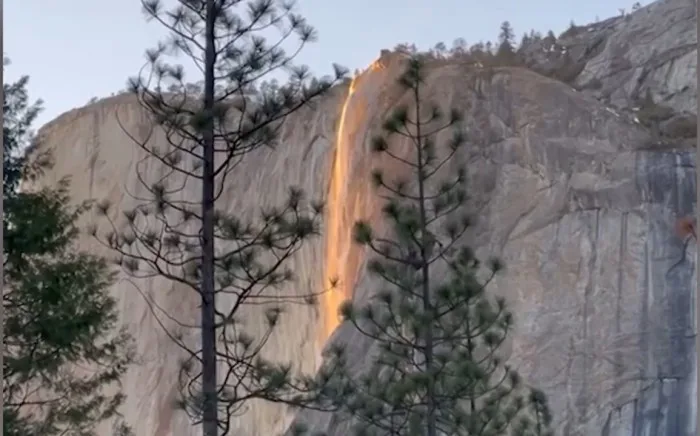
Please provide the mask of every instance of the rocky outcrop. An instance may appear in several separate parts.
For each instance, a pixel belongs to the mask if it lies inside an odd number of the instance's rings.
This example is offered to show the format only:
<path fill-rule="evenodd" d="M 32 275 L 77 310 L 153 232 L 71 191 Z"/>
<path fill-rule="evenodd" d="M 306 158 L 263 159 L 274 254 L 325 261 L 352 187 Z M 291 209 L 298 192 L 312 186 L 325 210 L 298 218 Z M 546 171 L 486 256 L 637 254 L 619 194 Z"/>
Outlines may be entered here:
<path fill-rule="evenodd" d="M 572 27 L 553 42 L 545 39 L 529 45 L 522 51 L 528 65 L 548 75 L 562 75 L 577 88 L 592 95 L 601 101 L 619 108 L 634 109 L 648 92 L 656 103 L 671 108 L 676 114 L 695 113 L 697 104 L 696 57 L 696 31 L 695 2 L 687 0 L 659 0 L 637 10 L 593 24 Z"/>
<path fill-rule="evenodd" d="M 550 399 L 560 435 L 691 435 L 696 431 L 694 322 L 695 248 L 680 241 L 673 231 L 675 219 L 695 211 L 695 167 L 693 153 L 671 144 L 655 149 L 652 133 L 631 118 L 617 115 L 601 98 L 626 105 L 636 91 L 649 89 L 679 111 L 694 110 L 694 57 L 684 52 L 652 68 L 648 62 L 664 59 L 663 53 L 679 53 L 688 41 L 691 6 L 672 0 L 652 4 L 629 16 L 600 23 L 601 29 L 571 37 L 585 46 L 602 34 L 603 44 L 585 56 L 585 66 L 575 81 L 582 86 L 595 77 L 603 83 L 597 96 L 522 68 L 478 69 L 442 62 L 430 68 L 425 91 L 444 107 L 454 106 L 465 112 L 470 145 L 460 158 L 468 164 L 472 210 L 478 218 L 469 237 L 482 255 L 500 255 L 508 270 L 493 286 L 507 297 L 517 317 L 518 330 L 510 347 L 510 360 L 530 382 L 544 388 Z M 277 205 L 291 183 L 302 187 L 311 198 L 327 197 L 330 184 L 341 183 L 340 196 L 331 203 L 339 217 L 334 260 L 325 259 L 326 241 L 319 239 L 309 244 L 291 261 L 298 280 L 291 288 L 321 288 L 325 274 L 318 265 L 338 264 L 345 291 L 358 301 L 368 299 L 373 289 L 364 271 L 365 255 L 349 242 L 350 222 L 360 218 L 377 219 L 378 201 L 372 194 L 367 177 L 374 160 L 370 160 L 369 141 L 388 109 L 408 98 L 394 82 L 402 60 L 388 55 L 355 79 L 342 122 L 341 113 L 350 89 L 346 83 L 286 121 L 278 150 L 256 150 L 230 179 L 219 207 L 254 214 L 259 206 Z M 136 101 L 124 94 L 63 115 L 39 131 L 40 149 L 52 149 L 57 163 L 43 183 L 71 174 L 73 199 L 107 199 L 112 203 L 111 218 L 119 220 L 119 209 L 128 209 L 145 190 L 132 174 L 142 156 L 121 128 L 142 139 L 153 130 Z M 181 353 L 153 318 L 160 312 L 176 313 L 181 322 L 195 322 L 198 302 L 187 289 L 157 278 L 134 283 L 122 280 L 113 289 L 121 304 L 122 319 L 138 338 L 140 361 L 123 381 L 128 400 L 122 412 L 140 435 L 197 435 L 200 429 L 189 427 L 185 416 L 173 408 Z M 327 302 L 316 308 L 291 305 L 265 352 L 308 372 L 317 369 L 330 309 Z M 265 436 L 282 433 L 293 418 L 286 409 L 272 405 L 255 404 L 234 423 L 234 434 Z M 328 340 L 345 342 L 356 350 L 354 368 L 362 369 L 369 345 L 342 324 Z M 343 421 L 321 413 L 301 412 L 296 418 L 338 436 L 346 434 Z M 87 236 L 82 243 L 97 253 L 111 254 Z M 247 321 L 252 330 L 263 328 L 252 308 Z M 197 198 L 198 187 L 189 183 L 181 196 Z M 619 69 L 610 64 L 622 56 L 634 65 Z M 342 180 L 331 181 L 337 165 L 343 165 Z M 194 342 L 198 334 L 180 327 L 180 332 Z M 178 330 L 177 324 L 160 315 L 167 329 Z M 668 19 L 667 26 L 642 16 Z M 157 131 L 151 140 L 163 143 L 163 135 Z M 152 167 L 154 178 L 162 170 Z"/>

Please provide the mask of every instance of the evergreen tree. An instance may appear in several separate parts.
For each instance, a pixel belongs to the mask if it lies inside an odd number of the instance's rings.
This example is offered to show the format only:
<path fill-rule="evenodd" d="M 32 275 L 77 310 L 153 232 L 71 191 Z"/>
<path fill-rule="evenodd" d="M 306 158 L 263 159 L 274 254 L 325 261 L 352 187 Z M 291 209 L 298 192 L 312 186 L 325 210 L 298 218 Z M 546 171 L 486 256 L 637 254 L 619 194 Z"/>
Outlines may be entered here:
<path fill-rule="evenodd" d="M 529 36 L 530 40 L 534 42 L 538 42 L 542 40 L 542 36 L 540 32 L 537 32 L 533 29 L 531 29 L 531 30 L 528 36 Z"/>
<path fill-rule="evenodd" d="M 447 48 L 445 43 L 443 42 L 439 42 L 434 46 L 434 50 L 437 56 L 441 58 L 444 57 L 447 52 Z"/>
<path fill-rule="evenodd" d="M 49 155 L 40 154 L 28 160 L 27 151 L 32 139 L 31 126 L 41 107 L 41 102 L 30 103 L 27 91 L 28 76 L 24 76 L 14 84 L 4 84 L 3 155 L 3 260 L 4 276 L 3 299 L 3 431 L 4 435 L 27 436 L 67 435 L 76 436 L 94 435 L 95 425 L 114 416 L 125 397 L 114 389 L 132 360 L 130 338 L 126 332 L 117 330 L 116 301 L 108 294 L 113 275 L 105 260 L 78 250 L 75 246 L 78 230 L 75 222 L 86 207 L 70 207 L 66 179 L 53 188 L 19 190 L 20 182 L 35 180 L 51 163 Z"/>
<path fill-rule="evenodd" d="M 521 41 L 519 46 L 519 50 L 522 51 L 526 49 L 530 44 L 532 41 L 528 33 L 524 33 L 522 36 Z"/>
<path fill-rule="evenodd" d="M 556 43 L 557 43 L 557 39 L 552 30 L 549 30 L 543 41 L 544 43 L 545 49 L 550 50 L 552 50 Z"/>
<path fill-rule="evenodd" d="M 504 21 L 500 26 L 499 41 L 499 46 L 497 51 L 497 55 L 501 58 L 512 57 L 515 51 L 515 40 L 514 42 L 515 35 L 513 29 L 511 25 L 508 21 Z"/>
<path fill-rule="evenodd" d="M 376 235 L 367 222 L 356 222 L 354 233 L 356 241 L 375 255 L 368 263 L 369 272 L 386 283 L 368 304 L 358 307 L 347 301 L 341 310 L 342 316 L 360 332 L 377 342 L 378 350 L 367 371 L 360 375 L 352 374 L 347 364 L 346 348 L 341 344 L 331 348 L 323 375 L 335 381 L 325 386 L 324 401 L 354 418 L 356 434 L 369 435 L 547 435 L 550 418 L 543 393 L 523 386 L 518 374 L 504 363 L 498 349 L 513 327 L 513 318 L 504 301 L 489 294 L 485 288 L 502 265 L 496 260 L 490 261 L 488 278 L 479 278 L 484 270 L 472 251 L 462 240 L 471 220 L 462 210 L 466 199 L 465 170 L 454 161 L 465 142 L 456 110 L 444 117 L 439 108 L 424 99 L 423 70 L 419 60 L 413 59 L 399 81 L 412 95 L 413 109 L 400 106 L 384 124 L 386 136 L 374 140 L 374 151 L 406 166 L 405 178 L 393 171 L 391 176 L 378 169 L 373 172 L 373 182 L 387 200 L 383 213 L 391 228 L 390 236 Z M 437 134 L 446 129 L 455 129 L 444 151 L 436 146 Z M 399 142 L 389 142 L 389 137 L 403 138 L 404 149 L 398 149 Z"/>
<path fill-rule="evenodd" d="M 394 51 L 404 54 L 411 55 L 416 55 L 418 52 L 417 47 L 412 43 L 400 43 L 395 46 Z"/>
<path fill-rule="evenodd" d="M 467 53 L 469 48 L 466 40 L 460 37 L 455 39 L 452 44 L 450 51 L 453 56 L 461 56 Z"/>
<path fill-rule="evenodd" d="M 490 54 L 486 52 L 486 46 L 484 42 L 480 41 L 470 47 L 469 50 L 470 57 L 477 62 L 484 62 Z"/>
<path fill-rule="evenodd" d="M 318 234 L 321 204 L 307 201 L 300 189 L 290 188 L 287 203 L 263 211 L 259 220 L 252 219 L 250 211 L 225 212 L 225 205 L 217 204 L 229 175 L 245 162 L 245 155 L 263 147 L 280 146 L 277 135 L 284 118 L 327 90 L 346 73 L 337 66 L 333 80 L 313 80 L 306 66 L 293 66 L 294 54 L 316 37 L 313 28 L 293 10 L 293 2 L 278 0 L 180 0 L 168 10 L 160 0 L 141 0 L 146 18 L 163 24 L 171 38 L 147 53 L 151 71 L 131 81 L 131 89 L 167 137 L 165 146 L 132 138 L 147 156 L 137 175 L 152 195 L 132 210 L 123 211 L 128 231 L 120 232 L 117 227 L 100 239 L 120 254 L 125 272 L 136 278 L 160 276 L 189 287 L 201 301 L 199 349 L 192 348 L 176 335 L 170 335 L 190 357 L 182 366 L 182 406 L 196 422 L 201 422 L 204 436 L 227 434 L 231 417 L 240 412 L 248 400 L 258 398 L 284 402 L 293 389 L 289 366 L 266 361 L 259 354 L 282 312 L 281 304 L 292 299 L 312 304 L 314 295 L 283 295 L 275 288 L 295 276 L 284 264 L 300 247 L 303 241 Z M 202 95 L 191 95 L 185 87 L 183 66 L 170 64 L 165 56 L 174 52 L 186 56 L 204 74 Z M 255 338 L 242 323 L 247 305 L 270 305 L 266 315 L 268 331 Z M 288 83 L 253 97 L 249 91 L 275 72 L 291 71 Z M 201 194 L 195 199 L 180 196 L 182 179 L 201 185 Z M 164 166 L 168 176 L 153 175 L 153 165 Z M 175 83 L 181 94 L 159 92 Z M 218 295 L 234 299 L 234 303 L 217 304 Z M 103 202 L 98 211 L 108 216 L 109 203 Z M 283 46 L 296 48 L 292 54 L 284 53 Z M 167 314 L 176 320 L 178 314 Z"/>

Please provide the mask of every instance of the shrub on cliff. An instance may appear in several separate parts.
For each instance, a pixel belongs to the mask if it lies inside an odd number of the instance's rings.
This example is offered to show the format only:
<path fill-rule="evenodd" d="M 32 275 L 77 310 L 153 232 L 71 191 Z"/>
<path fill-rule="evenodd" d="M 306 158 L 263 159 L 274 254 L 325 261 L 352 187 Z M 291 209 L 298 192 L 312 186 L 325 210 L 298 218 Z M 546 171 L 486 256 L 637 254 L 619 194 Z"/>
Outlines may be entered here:
<path fill-rule="evenodd" d="M 513 328 L 513 317 L 504 300 L 486 291 L 490 281 L 503 265 L 497 260 L 492 260 L 485 269 L 463 238 L 471 220 L 464 210 L 467 193 L 465 168 L 455 162 L 467 139 L 460 127 L 460 115 L 452 110 L 446 117 L 439 107 L 425 98 L 422 63 L 414 57 L 399 81 L 412 96 L 412 107 L 400 106 L 384 123 L 385 136 L 374 140 L 374 152 L 393 163 L 391 174 L 376 168 L 372 180 L 387 201 L 382 211 L 390 229 L 388 235 L 377 234 L 367 222 L 356 222 L 354 230 L 356 241 L 374 255 L 366 268 L 383 283 L 369 302 L 361 304 L 346 303 L 341 310 L 344 319 L 360 333 L 372 339 L 378 348 L 369 359 L 369 366 L 359 371 L 348 364 L 347 344 L 337 344 L 327 354 L 328 362 L 322 372 L 322 377 L 334 380 L 323 387 L 324 401 L 353 418 L 357 434 L 368 435 L 549 435 L 550 416 L 543 392 L 525 386 L 518 374 L 506 364 L 500 348 Z M 450 128 L 454 130 L 444 149 L 437 146 L 437 133 Z"/>
<path fill-rule="evenodd" d="M 86 207 L 70 207 L 66 181 L 61 181 L 57 186 L 36 191 L 17 191 L 21 180 L 39 176 L 49 162 L 44 154 L 31 162 L 26 159 L 25 149 L 30 139 L 30 127 L 40 108 L 40 102 L 30 105 L 26 89 L 27 76 L 15 83 L 4 85 L 3 232 L 3 260 L 4 276 L 3 299 L 3 434 L 15 436 L 92 435 L 97 423 L 115 416 L 124 396 L 114 389 L 132 360 L 129 335 L 117 329 L 117 312 L 114 299 L 108 293 L 113 277 L 105 260 L 76 249 L 75 243 L 78 232 L 76 220 Z"/>

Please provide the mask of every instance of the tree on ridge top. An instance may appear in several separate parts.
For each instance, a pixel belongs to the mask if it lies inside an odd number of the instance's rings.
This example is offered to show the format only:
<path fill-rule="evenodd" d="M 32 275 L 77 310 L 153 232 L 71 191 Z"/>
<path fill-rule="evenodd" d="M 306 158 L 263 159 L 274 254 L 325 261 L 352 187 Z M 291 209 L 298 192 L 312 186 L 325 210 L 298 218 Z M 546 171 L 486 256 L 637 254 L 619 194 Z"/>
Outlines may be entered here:
<path fill-rule="evenodd" d="M 285 203 L 261 212 L 259 220 L 248 219 L 217 207 L 227 176 L 245 162 L 245 155 L 262 147 L 278 146 L 278 135 L 283 119 L 329 89 L 333 83 L 343 78 L 346 71 L 336 66 L 334 79 L 314 79 L 305 66 L 294 66 L 292 60 L 303 46 L 315 39 L 315 32 L 293 8 L 293 3 L 274 0 L 180 0 L 169 10 L 158 0 L 141 0 L 145 17 L 158 22 L 169 31 L 170 40 L 147 52 L 149 74 L 130 80 L 130 87 L 156 123 L 167 135 L 167 146 L 163 149 L 149 142 L 131 138 L 147 155 L 137 166 L 137 175 L 151 196 L 132 210 L 123 211 L 129 231 L 119 232 L 114 222 L 110 234 L 97 237 L 120 254 L 124 271 L 135 278 L 160 276 L 190 288 L 201 301 L 200 324 L 199 328 L 202 346 L 196 350 L 174 335 L 170 335 L 189 357 L 181 366 L 181 405 L 197 425 L 201 423 L 204 436 L 228 434 L 231 416 L 240 412 L 249 400 L 255 398 L 300 405 L 294 394 L 305 391 L 306 380 L 292 378 L 291 366 L 264 360 L 260 353 L 283 311 L 281 304 L 288 300 L 312 304 L 318 292 L 278 296 L 276 287 L 295 278 L 285 263 L 300 247 L 302 242 L 318 234 L 322 203 L 307 201 L 301 189 L 291 187 Z M 188 57 L 202 74 L 202 94 L 191 95 L 192 88 L 185 85 L 183 67 L 167 63 L 165 57 L 173 52 Z M 269 305 L 265 312 L 267 331 L 259 337 L 252 336 L 240 319 L 247 305 Z M 289 82 L 252 98 L 250 90 L 276 69 L 289 71 Z M 201 182 L 201 195 L 194 202 L 176 198 L 182 188 L 172 176 Z M 145 162 L 155 162 L 167 169 L 165 177 L 147 177 Z M 299 39 L 296 52 L 288 54 L 279 45 L 295 36 Z M 224 293 L 233 299 L 232 307 L 225 307 L 215 299 Z M 111 205 L 105 202 L 97 210 L 106 216 Z M 273 31 L 279 32 L 274 41 L 265 40 Z M 173 85 L 182 93 L 173 97 Z"/>

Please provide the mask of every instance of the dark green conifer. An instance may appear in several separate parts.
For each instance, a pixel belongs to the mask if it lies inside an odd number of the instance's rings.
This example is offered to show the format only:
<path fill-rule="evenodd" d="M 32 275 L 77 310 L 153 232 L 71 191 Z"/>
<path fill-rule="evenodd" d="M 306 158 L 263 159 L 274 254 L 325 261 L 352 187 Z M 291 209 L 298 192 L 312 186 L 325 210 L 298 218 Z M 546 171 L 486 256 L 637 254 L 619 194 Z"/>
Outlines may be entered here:
<path fill-rule="evenodd" d="M 27 89 L 28 77 L 24 76 L 14 84 L 4 84 L 3 119 L 3 274 L 3 434 L 10 436 L 92 436 L 98 423 L 116 416 L 125 396 L 117 389 L 120 379 L 133 359 L 130 335 L 118 328 L 116 301 L 108 292 L 114 275 L 106 260 L 76 249 L 77 220 L 87 206 L 72 207 L 68 194 L 68 180 L 62 180 L 56 187 L 18 189 L 21 182 L 36 180 L 51 163 L 50 154 L 34 153 L 28 158 L 32 139 L 31 125 L 41 108 L 41 102 L 30 103 Z"/>
<path fill-rule="evenodd" d="M 483 266 L 463 239 L 471 220 L 464 211 L 467 198 L 466 171 L 458 162 L 466 140 L 457 110 L 446 114 L 426 98 L 424 86 L 425 68 L 419 59 L 413 58 L 399 81 L 412 97 L 411 106 L 400 106 L 384 123 L 385 136 L 374 140 L 374 150 L 387 161 L 395 161 L 404 166 L 405 172 L 392 165 L 392 174 L 376 169 L 372 179 L 386 201 L 383 212 L 391 230 L 388 235 L 376 234 L 368 222 L 358 222 L 354 229 L 356 241 L 366 247 L 370 255 L 368 272 L 383 283 L 370 301 L 362 305 L 345 304 L 341 311 L 345 319 L 378 345 L 369 367 L 358 374 L 349 369 L 345 344 L 335 345 L 328 353 L 323 376 L 335 380 L 324 389 L 326 405 L 337 407 L 354 422 L 354 431 L 359 435 L 404 435 L 408 436 L 467 435 L 546 435 L 551 420 L 543 393 L 526 387 L 516 372 L 505 363 L 500 347 L 515 324 L 504 299 L 488 293 L 489 282 L 503 267 L 496 258 Z M 450 128 L 453 135 L 446 142 L 442 133 Z"/>

